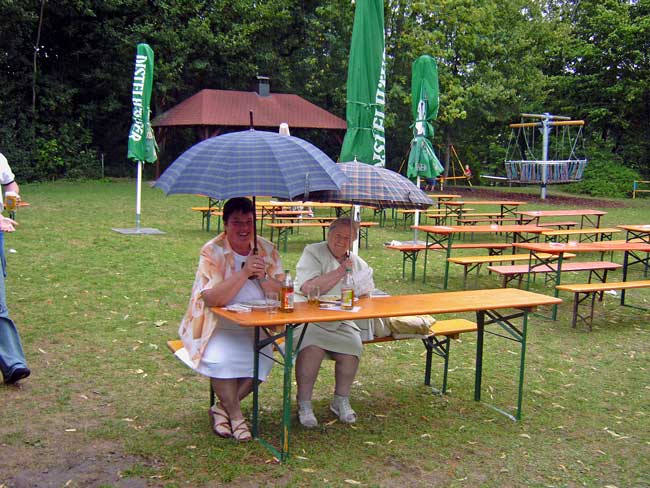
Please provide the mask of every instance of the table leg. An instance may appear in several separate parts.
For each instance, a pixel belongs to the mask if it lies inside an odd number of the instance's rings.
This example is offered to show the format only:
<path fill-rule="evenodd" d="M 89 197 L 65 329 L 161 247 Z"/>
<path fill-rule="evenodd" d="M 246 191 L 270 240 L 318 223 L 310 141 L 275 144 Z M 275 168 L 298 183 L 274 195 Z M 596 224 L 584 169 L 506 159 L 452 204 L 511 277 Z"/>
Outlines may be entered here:
<path fill-rule="evenodd" d="M 482 367 L 483 353 L 484 337 L 485 311 L 477 311 L 477 340 L 475 366 L 475 380 L 474 397 L 475 401 L 480 401 L 481 397 Z"/>

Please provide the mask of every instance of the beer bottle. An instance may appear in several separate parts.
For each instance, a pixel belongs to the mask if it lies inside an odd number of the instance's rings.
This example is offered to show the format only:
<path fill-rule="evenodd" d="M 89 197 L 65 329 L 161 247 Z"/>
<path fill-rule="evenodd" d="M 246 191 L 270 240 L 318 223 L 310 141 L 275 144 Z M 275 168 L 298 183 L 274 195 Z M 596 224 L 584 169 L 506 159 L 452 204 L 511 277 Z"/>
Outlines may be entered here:
<path fill-rule="evenodd" d="M 289 313 L 294 311 L 294 285 L 292 277 L 289 270 L 285 270 L 285 275 L 284 279 L 282 283 L 280 294 L 280 311 L 282 312 Z"/>
<path fill-rule="evenodd" d="M 342 280 L 341 289 L 341 309 L 346 310 L 352 310 L 354 303 L 354 286 L 352 276 L 352 272 L 350 268 L 346 268 L 345 274 Z"/>

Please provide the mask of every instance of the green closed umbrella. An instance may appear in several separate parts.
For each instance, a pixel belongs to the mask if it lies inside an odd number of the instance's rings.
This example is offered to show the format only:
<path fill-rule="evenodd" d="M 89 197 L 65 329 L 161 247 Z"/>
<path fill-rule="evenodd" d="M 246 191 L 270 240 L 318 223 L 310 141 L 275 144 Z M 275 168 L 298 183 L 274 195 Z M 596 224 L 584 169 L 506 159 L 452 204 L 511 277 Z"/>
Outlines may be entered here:
<path fill-rule="evenodd" d="M 434 129 L 431 122 L 437 118 L 439 103 L 439 89 L 437 65 L 435 59 L 427 55 L 423 55 L 416 59 L 412 66 L 412 111 L 415 121 L 413 127 L 413 134 L 408 161 L 407 176 L 412 179 L 416 179 L 416 185 L 419 189 L 421 177 L 433 179 L 445 170 L 440 163 L 434 152 L 431 140 L 434 134 Z M 415 213 L 414 225 L 419 225 L 419 212 Z M 417 230 L 414 230 L 414 241 L 417 241 Z"/>
<path fill-rule="evenodd" d="M 137 47 L 133 80 L 132 97 L 132 124 L 129 132 L 128 145 L 128 158 L 136 161 L 138 166 L 137 173 L 136 208 L 136 232 L 140 232 L 142 169 L 145 162 L 152 163 L 157 160 L 157 147 L 150 121 L 150 104 L 153 80 L 154 58 L 154 53 L 148 44 L 140 43 Z"/>
<path fill-rule="evenodd" d="M 355 13 L 348 69 L 346 115 L 347 128 L 340 155 L 340 161 L 356 161 L 385 167 L 385 132 L 384 128 L 386 87 L 386 76 L 384 30 L 384 0 L 357 0 Z"/>

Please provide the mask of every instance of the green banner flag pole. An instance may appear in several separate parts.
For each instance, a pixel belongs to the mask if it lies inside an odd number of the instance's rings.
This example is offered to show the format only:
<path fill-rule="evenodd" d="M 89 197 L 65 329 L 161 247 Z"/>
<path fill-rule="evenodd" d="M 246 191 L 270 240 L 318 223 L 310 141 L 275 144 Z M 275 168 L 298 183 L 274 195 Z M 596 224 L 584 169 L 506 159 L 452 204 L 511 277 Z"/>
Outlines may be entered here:
<path fill-rule="evenodd" d="M 416 185 L 420 188 L 420 177 L 432 179 L 442 173 L 444 169 L 435 154 L 431 141 L 434 135 L 434 129 L 431 122 L 437 118 L 439 103 L 439 87 L 437 63 L 433 57 L 426 55 L 422 55 L 415 60 L 412 66 L 412 113 L 415 121 L 413 125 L 413 136 L 408 160 L 407 177 L 416 179 Z M 419 212 L 415 212 L 414 225 L 419 225 Z M 418 232 L 414 229 L 414 241 L 417 241 Z"/>
<path fill-rule="evenodd" d="M 384 29 L 384 7 L 383 0 L 357 0 L 354 21 L 348 69 L 346 113 L 347 129 L 340 155 L 340 161 L 358 161 L 385 167 L 385 132 L 384 128 L 386 89 L 386 75 Z"/>
<path fill-rule="evenodd" d="M 150 123 L 150 103 L 153 83 L 154 55 L 153 51 L 148 44 L 140 43 L 137 47 L 133 79 L 132 96 L 132 122 L 128 139 L 128 158 L 137 161 L 136 218 L 136 232 L 140 230 L 141 196 L 142 172 L 144 162 L 155 162 L 157 158 L 157 147 Z"/>

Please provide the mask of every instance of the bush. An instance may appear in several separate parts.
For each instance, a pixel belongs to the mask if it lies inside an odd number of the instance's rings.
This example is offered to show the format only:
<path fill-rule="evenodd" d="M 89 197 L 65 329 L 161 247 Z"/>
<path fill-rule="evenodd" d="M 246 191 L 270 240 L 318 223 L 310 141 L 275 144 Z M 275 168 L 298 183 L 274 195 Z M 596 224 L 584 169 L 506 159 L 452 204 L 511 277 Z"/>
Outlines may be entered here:
<path fill-rule="evenodd" d="M 620 157 L 606 150 L 603 150 L 594 152 L 586 167 L 583 179 L 581 182 L 569 185 L 565 188 L 570 192 L 584 194 L 596 197 L 617 198 L 623 198 L 629 195 L 632 190 L 634 180 L 638 180 L 642 179 L 638 172 L 626 166 Z"/>

